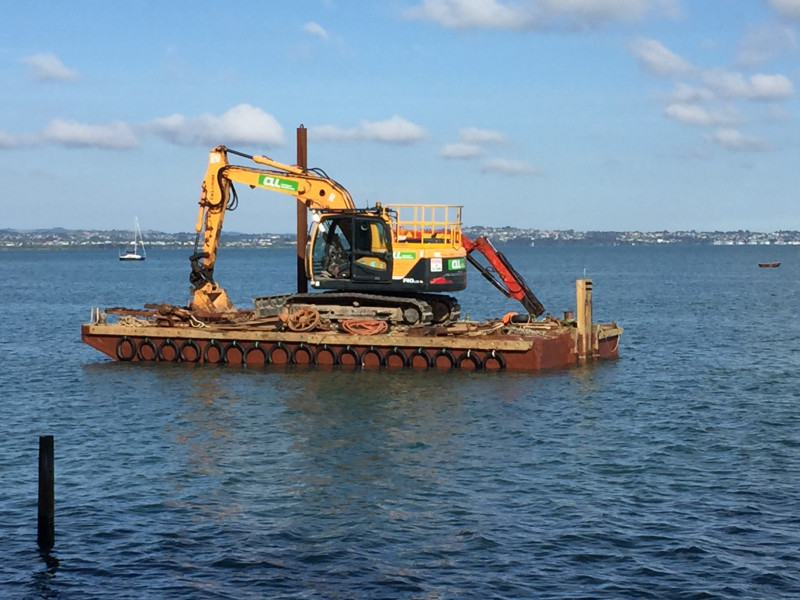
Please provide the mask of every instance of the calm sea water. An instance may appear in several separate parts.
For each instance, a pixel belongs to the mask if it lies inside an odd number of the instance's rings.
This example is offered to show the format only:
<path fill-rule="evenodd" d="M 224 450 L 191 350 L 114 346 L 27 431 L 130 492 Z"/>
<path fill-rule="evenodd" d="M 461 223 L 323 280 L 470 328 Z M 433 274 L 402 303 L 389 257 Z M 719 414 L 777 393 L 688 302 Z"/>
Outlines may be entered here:
<path fill-rule="evenodd" d="M 449 598 L 799 598 L 800 589 L 800 247 L 738 247 L 509 248 L 506 252 L 552 314 L 574 308 L 574 279 L 593 277 L 596 321 L 618 321 L 625 329 L 617 361 L 546 373 L 442 373 L 117 364 L 80 342 L 79 329 L 94 305 L 140 307 L 149 302 L 185 303 L 188 297 L 188 252 L 149 250 L 145 264 L 119 263 L 115 251 L 0 251 L 0 351 L 3 396 L 0 407 L 0 597 L 78 599 Z M 253 296 L 293 289 L 293 252 L 230 250 L 221 255 L 216 275 L 239 305 L 248 306 Z M 56 545 L 49 557 L 40 556 L 36 545 L 38 436 L 54 434 L 56 454 Z M 473 272 L 470 290 L 461 294 L 462 312 L 479 319 L 517 309 Z M 758 269 L 758 261 L 782 261 L 780 269 Z"/>

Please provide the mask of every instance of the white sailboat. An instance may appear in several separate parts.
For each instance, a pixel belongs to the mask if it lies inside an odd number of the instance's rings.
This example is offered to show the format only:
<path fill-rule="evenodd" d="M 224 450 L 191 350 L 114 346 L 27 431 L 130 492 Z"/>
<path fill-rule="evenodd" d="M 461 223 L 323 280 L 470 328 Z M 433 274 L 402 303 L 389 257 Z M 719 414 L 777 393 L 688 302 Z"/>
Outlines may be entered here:
<path fill-rule="evenodd" d="M 119 260 L 124 261 L 142 261 L 146 259 L 146 252 L 142 234 L 139 226 L 138 217 L 135 218 L 134 239 L 130 249 L 124 253 L 119 253 Z"/>

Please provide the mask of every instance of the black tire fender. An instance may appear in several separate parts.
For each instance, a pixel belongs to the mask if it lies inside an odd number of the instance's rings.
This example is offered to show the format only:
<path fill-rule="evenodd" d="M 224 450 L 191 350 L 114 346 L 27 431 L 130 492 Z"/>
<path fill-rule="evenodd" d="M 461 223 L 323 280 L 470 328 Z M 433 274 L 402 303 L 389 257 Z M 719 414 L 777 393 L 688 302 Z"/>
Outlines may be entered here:
<path fill-rule="evenodd" d="M 253 345 L 245 348 L 243 352 L 243 357 L 242 361 L 245 366 L 248 363 L 247 358 L 251 352 L 258 352 L 262 355 L 263 359 L 263 364 L 265 365 L 269 364 L 269 360 L 266 352 L 257 340 Z"/>
<path fill-rule="evenodd" d="M 159 353 L 158 349 L 156 345 L 151 339 L 146 337 L 139 343 L 136 352 L 137 356 L 140 361 L 155 361 L 159 360 Z M 143 348 L 150 348 L 152 352 L 152 358 L 145 358 L 143 354 Z"/>
<path fill-rule="evenodd" d="M 477 354 L 471 350 L 467 350 L 461 354 L 458 358 L 456 362 L 456 367 L 460 369 L 462 365 L 465 360 L 472 362 L 475 370 L 481 370 L 483 367 L 483 362 Z"/>
<path fill-rule="evenodd" d="M 286 360 L 285 364 L 288 365 L 292 364 L 294 360 L 294 356 L 292 351 L 290 347 L 282 342 L 279 341 L 270 347 L 267 353 L 268 360 L 270 364 L 275 364 L 273 357 L 274 353 L 278 350 L 283 351 L 286 355 Z"/>
<path fill-rule="evenodd" d="M 316 357 L 312 347 L 304 342 L 300 342 L 297 347 L 292 354 L 292 362 L 295 364 L 312 365 L 316 365 Z M 305 353 L 308 357 L 308 361 L 305 363 L 298 363 L 297 357 L 299 353 Z"/>
<path fill-rule="evenodd" d="M 452 352 L 446 348 L 441 348 L 432 358 L 432 362 L 434 367 L 436 367 L 438 363 L 438 359 L 441 357 L 445 357 L 449 361 L 450 367 L 448 368 L 452 369 L 456 367 L 456 359 Z"/>
<path fill-rule="evenodd" d="M 505 359 L 500 352 L 494 349 L 487 353 L 483 360 L 483 369 L 489 369 L 488 365 L 490 361 L 494 361 L 498 364 L 499 368 L 498 370 L 504 370 L 506 367 L 506 363 Z"/>
<path fill-rule="evenodd" d="M 226 364 L 230 364 L 230 361 L 228 359 L 228 354 L 229 350 L 234 349 L 238 349 L 241 354 L 242 358 L 239 364 L 244 364 L 245 354 L 245 348 L 235 340 L 234 340 L 224 346 L 224 355 Z"/>
<path fill-rule="evenodd" d="M 315 353 L 314 360 L 315 364 L 320 365 L 319 358 L 324 352 L 330 355 L 332 360 L 332 365 L 336 365 L 338 359 L 336 351 L 327 344 L 322 344 L 324 345 L 318 347 Z"/>
<path fill-rule="evenodd" d="M 137 347 L 136 342 L 127 336 L 124 336 L 119 339 L 116 345 L 116 354 L 118 359 L 122 361 L 130 361 L 137 355 Z M 125 353 L 122 350 L 124 344 L 128 344 L 130 351 Z"/>
<path fill-rule="evenodd" d="M 164 349 L 168 347 L 172 349 L 174 354 L 174 358 L 169 360 L 169 362 L 178 361 L 180 360 L 180 350 L 175 342 L 171 338 L 167 338 L 163 341 L 162 341 L 158 348 L 157 356 L 159 361 L 163 361 L 167 360 L 164 356 Z"/>
<path fill-rule="evenodd" d="M 227 360 L 224 347 L 219 340 L 211 339 L 206 345 L 203 351 L 203 362 L 206 363 L 214 362 L 216 364 L 225 364 Z M 209 350 L 212 348 L 216 348 L 219 355 L 217 361 L 209 361 Z"/>
<path fill-rule="evenodd" d="M 433 365 L 433 362 L 431 357 L 424 348 L 418 347 L 408 358 L 407 363 L 409 367 L 413 367 L 415 357 L 420 356 L 425 360 L 425 365 L 426 369 L 430 369 Z"/>
<path fill-rule="evenodd" d="M 352 356 L 354 359 L 354 366 L 362 366 L 361 357 L 356 349 L 349 345 L 347 345 L 338 352 L 336 356 L 336 362 L 338 365 L 342 365 L 342 357 L 346 355 Z"/>
<path fill-rule="evenodd" d="M 409 367 L 408 357 L 402 349 L 395 346 L 384 354 L 384 364 L 389 367 L 389 361 L 391 357 L 396 356 L 400 357 L 402 361 L 402 367 L 405 368 Z"/>
<path fill-rule="evenodd" d="M 380 349 L 371 346 L 362 353 L 360 362 L 361 366 L 365 366 L 364 360 L 366 356 L 373 355 L 377 357 L 378 359 L 379 366 L 385 366 L 385 358 L 381 353 Z"/>
<path fill-rule="evenodd" d="M 179 357 L 181 362 L 199 362 L 202 357 L 202 354 L 199 345 L 193 339 L 189 339 L 184 341 L 180 347 L 179 353 Z M 195 358 L 193 360 L 187 361 L 185 351 L 187 347 L 193 349 Z"/>

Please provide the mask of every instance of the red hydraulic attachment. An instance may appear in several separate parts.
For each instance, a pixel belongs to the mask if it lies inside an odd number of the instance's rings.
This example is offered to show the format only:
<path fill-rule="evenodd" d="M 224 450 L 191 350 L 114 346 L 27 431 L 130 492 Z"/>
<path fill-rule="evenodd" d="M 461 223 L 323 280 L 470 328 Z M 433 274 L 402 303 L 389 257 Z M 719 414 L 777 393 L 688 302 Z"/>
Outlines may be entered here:
<path fill-rule="evenodd" d="M 483 236 L 479 236 L 476 240 L 472 240 L 462 233 L 462 246 L 467 250 L 467 260 L 480 271 L 483 276 L 506 296 L 519 300 L 529 313 L 537 317 L 545 312 L 544 307 L 530 289 L 524 279 L 511 265 L 502 252 L 496 250 L 489 240 Z M 476 250 L 484 255 L 490 264 L 493 271 L 501 278 L 502 282 L 492 273 L 490 269 L 479 262 L 471 253 Z"/>

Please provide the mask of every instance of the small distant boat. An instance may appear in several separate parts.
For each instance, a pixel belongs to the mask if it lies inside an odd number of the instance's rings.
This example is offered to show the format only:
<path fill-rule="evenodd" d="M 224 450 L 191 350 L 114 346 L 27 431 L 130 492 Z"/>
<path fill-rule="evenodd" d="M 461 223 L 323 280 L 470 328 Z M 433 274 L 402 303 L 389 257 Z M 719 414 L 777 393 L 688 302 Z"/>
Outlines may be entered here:
<path fill-rule="evenodd" d="M 775 268 L 779 267 L 781 263 L 779 262 L 769 262 L 765 263 L 758 263 L 759 268 Z"/>
<path fill-rule="evenodd" d="M 135 218 L 134 237 L 133 241 L 129 250 L 124 253 L 119 253 L 119 261 L 144 261 L 146 258 L 146 252 L 142 234 L 139 225 L 138 218 Z"/>

